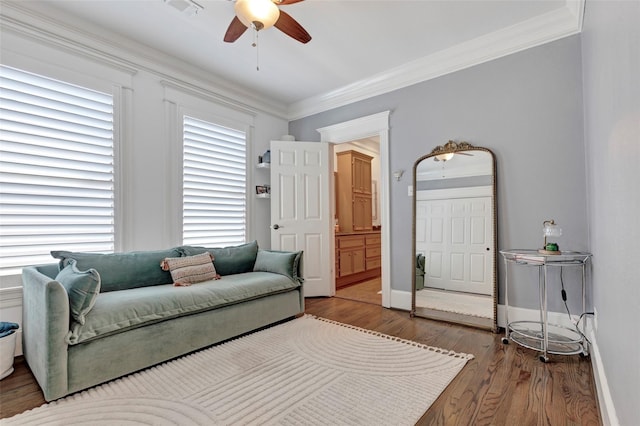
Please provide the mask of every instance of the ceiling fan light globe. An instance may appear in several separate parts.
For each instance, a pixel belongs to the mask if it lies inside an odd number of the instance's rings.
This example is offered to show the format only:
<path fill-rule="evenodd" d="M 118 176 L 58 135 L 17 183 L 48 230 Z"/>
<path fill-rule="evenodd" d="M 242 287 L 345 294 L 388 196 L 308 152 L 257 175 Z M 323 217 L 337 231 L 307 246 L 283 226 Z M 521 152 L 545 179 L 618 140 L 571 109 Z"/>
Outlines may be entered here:
<path fill-rule="evenodd" d="M 444 161 L 442 162 L 448 161 L 452 159 L 454 155 L 454 153 L 446 153 L 442 154 L 436 155 L 436 158 L 440 161 Z"/>
<path fill-rule="evenodd" d="M 267 29 L 273 26 L 280 16 L 280 12 L 277 6 L 270 0 L 237 0 L 234 7 L 238 19 L 248 28 L 254 28 L 258 30 Z"/>

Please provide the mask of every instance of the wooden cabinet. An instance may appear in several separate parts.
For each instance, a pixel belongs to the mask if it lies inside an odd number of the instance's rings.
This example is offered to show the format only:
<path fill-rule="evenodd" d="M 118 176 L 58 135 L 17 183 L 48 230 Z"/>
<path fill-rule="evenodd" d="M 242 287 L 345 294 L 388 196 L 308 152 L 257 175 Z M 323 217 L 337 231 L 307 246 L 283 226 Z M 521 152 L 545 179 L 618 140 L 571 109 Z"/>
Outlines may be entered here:
<path fill-rule="evenodd" d="M 372 229 L 372 200 L 371 196 L 365 196 L 358 194 L 354 194 L 352 208 L 353 210 L 352 231 L 364 231 Z M 337 223 L 341 223 L 339 218 Z"/>
<path fill-rule="evenodd" d="M 353 181 L 353 189 L 354 193 L 366 194 L 371 195 L 371 162 L 372 158 L 356 151 L 349 151 L 347 155 L 351 157 L 352 168 L 351 169 Z"/>
<path fill-rule="evenodd" d="M 368 233 L 341 235 L 336 236 L 336 287 L 339 288 L 351 284 L 380 276 L 381 271 L 380 267 L 381 263 L 381 241 L 379 232 Z"/>
<path fill-rule="evenodd" d="M 345 233 L 357 231 L 372 231 L 372 208 L 371 157 L 357 151 L 351 150 L 337 153 L 336 198 L 336 207 L 338 223 L 341 232 Z"/>
<path fill-rule="evenodd" d="M 365 235 L 365 254 L 366 270 L 372 270 L 381 267 L 381 237 L 379 233 L 374 235 Z"/>
<path fill-rule="evenodd" d="M 349 236 L 343 236 L 336 239 L 338 270 L 338 277 L 355 274 L 366 270 L 365 255 L 365 243 L 362 236 L 357 236 L 351 235 Z"/>

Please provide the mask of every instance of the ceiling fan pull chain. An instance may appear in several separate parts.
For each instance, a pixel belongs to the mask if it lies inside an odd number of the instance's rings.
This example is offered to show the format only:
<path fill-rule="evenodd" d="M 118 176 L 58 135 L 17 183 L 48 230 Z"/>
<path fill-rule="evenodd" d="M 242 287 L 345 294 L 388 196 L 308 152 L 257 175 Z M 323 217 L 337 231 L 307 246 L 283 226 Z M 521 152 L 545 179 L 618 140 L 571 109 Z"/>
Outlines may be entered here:
<path fill-rule="evenodd" d="M 256 70 L 259 71 L 259 45 L 258 41 L 259 33 L 258 29 L 255 29 L 254 34 L 254 40 L 251 46 L 256 48 Z"/>

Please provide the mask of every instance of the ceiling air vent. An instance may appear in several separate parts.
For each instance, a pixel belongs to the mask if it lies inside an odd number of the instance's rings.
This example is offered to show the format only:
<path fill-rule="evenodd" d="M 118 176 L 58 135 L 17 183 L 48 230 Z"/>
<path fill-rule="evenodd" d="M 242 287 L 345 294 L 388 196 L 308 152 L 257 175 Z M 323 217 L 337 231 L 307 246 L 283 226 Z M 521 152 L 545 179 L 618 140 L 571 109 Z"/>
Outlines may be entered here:
<path fill-rule="evenodd" d="M 189 16 L 195 15 L 199 13 L 200 11 L 204 9 L 201 5 L 192 0 L 164 0 L 165 3 L 173 7 L 179 11 Z"/>

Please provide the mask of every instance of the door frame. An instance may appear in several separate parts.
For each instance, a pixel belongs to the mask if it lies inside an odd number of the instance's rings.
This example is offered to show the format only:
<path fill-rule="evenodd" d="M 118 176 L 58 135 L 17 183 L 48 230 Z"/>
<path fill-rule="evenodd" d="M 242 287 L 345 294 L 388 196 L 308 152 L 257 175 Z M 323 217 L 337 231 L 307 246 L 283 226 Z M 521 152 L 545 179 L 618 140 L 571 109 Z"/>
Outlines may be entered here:
<path fill-rule="evenodd" d="M 391 308 L 390 233 L 390 213 L 389 192 L 390 188 L 389 121 L 390 112 L 389 110 L 317 129 L 321 136 L 321 142 L 327 142 L 337 144 L 345 143 L 360 139 L 377 136 L 379 138 L 380 150 L 380 208 L 381 238 L 381 255 L 382 259 L 381 272 L 382 306 L 387 308 Z M 335 258 L 335 251 L 330 255 Z M 335 290 L 335 279 L 334 281 L 334 292 Z"/>

